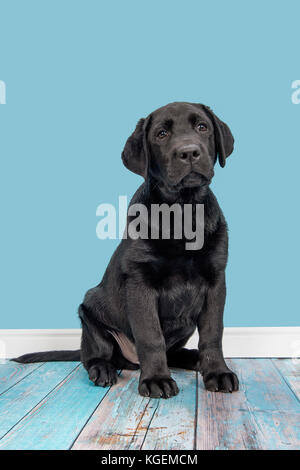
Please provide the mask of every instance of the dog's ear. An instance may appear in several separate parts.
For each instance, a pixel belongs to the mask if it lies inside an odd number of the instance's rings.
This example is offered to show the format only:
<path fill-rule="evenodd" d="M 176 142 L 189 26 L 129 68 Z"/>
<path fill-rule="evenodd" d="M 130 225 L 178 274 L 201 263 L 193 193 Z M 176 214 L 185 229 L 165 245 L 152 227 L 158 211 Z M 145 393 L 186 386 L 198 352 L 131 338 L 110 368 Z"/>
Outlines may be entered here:
<path fill-rule="evenodd" d="M 233 151 L 234 147 L 234 138 L 227 124 L 220 120 L 208 106 L 202 105 L 205 110 L 209 116 L 212 120 L 214 126 L 216 147 L 216 151 L 219 161 L 221 167 L 225 167 L 226 159 Z"/>
<path fill-rule="evenodd" d="M 148 171 L 149 155 L 147 143 L 147 138 L 146 134 L 149 121 L 149 117 L 145 119 L 143 118 L 139 120 L 134 131 L 131 136 L 127 140 L 125 146 L 122 153 L 122 160 L 125 166 L 131 171 L 135 173 L 140 175 L 146 179 L 147 177 Z"/>

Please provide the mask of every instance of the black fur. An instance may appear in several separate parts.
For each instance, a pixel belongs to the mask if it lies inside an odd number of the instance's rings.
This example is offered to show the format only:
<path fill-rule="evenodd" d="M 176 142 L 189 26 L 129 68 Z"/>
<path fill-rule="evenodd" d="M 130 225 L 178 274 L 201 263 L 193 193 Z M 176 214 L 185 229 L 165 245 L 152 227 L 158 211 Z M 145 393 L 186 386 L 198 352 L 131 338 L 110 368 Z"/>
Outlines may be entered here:
<path fill-rule="evenodd" d="M 63 351 L 48 351 L 36 353 L 29 353 L 13 359 L 12 360 L 16 362 L 23 363 L 47 362 L 52 361 L 80 361 L 80 350 L 67 350 Z"/>
<path fill-rule="evenodd" d="M 145 180 L 133 197 L 131 204 L 139 202 L 150 208 L 152 203 L 204 203 L 205 227 L 204 246 L 199 250 L 186 250 L 186 240 L 169 239 L 145 240 L 123 239 L 113 255 L 100 284 L 88 291 L 79 309 L 82 326 L 81 359 L 89 374 L 90 379 L 97 385 L 108 386 L 117 382 L 117 368 L 135 368 L 139 367 L 124 358 L 117 343 L 108 330 L 122 331 L 136 346 L 141 369 L 139 391 L 141 395 L 167 398 L 178 393 L 177 385 L 170 375 L 169 366 L 202 371 L 205 386 L 208 390 L 230 392 L 238 389 L 238 379 L 225 363 L 222 351 L 223 313 L 226 293 L 225 278 L 228 245 L 227 226 L 219 205 L 209 186 L 214 173 L 213 168 L 217 158 L 223 168 L 226 159 L 233 150 L 233 137 L 228 127 L 206 106 L 188 103 L 173 103 L 155 111 L 145 119 L 140 120 L 133 134 L 129 137 L 122 154 L 123 162 L 128 169 L 143 176 Z M 53 360 L 79 360 L 79 352 L 66 352 L 38 353 L 23 356 L 15 360 L 21 362 L 29 362 Z M 183 347 L 197 327 L 199 334 L 199 350 L 188 350 Z"/>

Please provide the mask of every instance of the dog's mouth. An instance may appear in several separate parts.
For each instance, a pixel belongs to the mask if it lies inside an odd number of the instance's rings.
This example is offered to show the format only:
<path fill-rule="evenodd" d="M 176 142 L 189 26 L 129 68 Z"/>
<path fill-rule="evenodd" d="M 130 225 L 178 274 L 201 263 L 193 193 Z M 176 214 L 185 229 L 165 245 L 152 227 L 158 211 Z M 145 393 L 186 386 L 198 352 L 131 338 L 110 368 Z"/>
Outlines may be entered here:
<path fill-rule="evenodd" d="M 185 187 L 192 187 L 201 186 L 209 183 L 208 179 L 206 177 L 199 173 L 194 171 L 191 171 L 189 174 L 183 177 L 180 183 Z"/>
<path fill-rule="evenodd" d="M 212 179 L 213 171 L 211 175 L 206 175 L 197 171 L 192 170 L 188 173 L 174 181 L 171 177 L 164 179 L 164 185 L 168 187 L 171 192 L 177 192 L 185 188 L 202 188 L 209 185 Z"/>

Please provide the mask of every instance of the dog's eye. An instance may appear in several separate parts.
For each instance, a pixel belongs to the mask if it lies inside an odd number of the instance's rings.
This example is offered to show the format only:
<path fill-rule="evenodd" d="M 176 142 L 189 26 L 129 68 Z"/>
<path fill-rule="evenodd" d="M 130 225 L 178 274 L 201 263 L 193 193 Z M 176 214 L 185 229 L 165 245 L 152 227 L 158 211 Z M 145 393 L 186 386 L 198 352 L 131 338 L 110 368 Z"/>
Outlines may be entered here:
<path fill-rule="evenodd" d="M 168 132 L 164 129 L 160 130 L 157 134 L 157 136 L 160 140 L 161 139 L 165 138 L 168 134 Z"/>
<path fill-rule="evenodd" d="M 204 123 L 198 123 L 196 127 L 197 127 L 197 129 L 201 132 L 206 132 L 208 129 L 207 125 Z"/>

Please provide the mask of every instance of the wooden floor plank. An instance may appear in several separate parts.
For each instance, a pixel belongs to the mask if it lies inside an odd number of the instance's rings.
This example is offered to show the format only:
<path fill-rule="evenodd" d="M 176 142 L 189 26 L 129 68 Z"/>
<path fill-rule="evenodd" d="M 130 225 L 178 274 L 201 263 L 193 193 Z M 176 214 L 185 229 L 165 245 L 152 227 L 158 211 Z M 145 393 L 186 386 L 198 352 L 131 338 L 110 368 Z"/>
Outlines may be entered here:
<path fill-rule="evenodd" d="M 275 449 L 284 450 L 300 449 L 300 412 L 299 403 L 294 394 L 285 382 L 274 365 L 271 359 L 250 359 L 246 360 L 238 359 L 231 360 L 241 379 L 243 391 L 247 400 L 249 415 L 255 423 L 256 438 L 260 449 L 271 450 Z"/>
<path fill-rule="evenodd" d="M 0 424 L 0 439 L 20 420 L 33 408 L 52 390 L 78 365 L 78 363 L 62 362 L 60 363 L 48 363 L 44 364 L 4 393 L 0 397 L 0 413 L 1 417 Z"/>
<path fill-rule="evenodd" d="M 28 364 L 21 364 L 7 360 L 1 360 L 0 365 L 0 394 L 4 393 L 8 389 L 13 386 L 37 368 L 41 367 L 42 363 Z"/>
<path fill-rule="evenodd" d="M 299 404 L 297 399 L 294 394 L 285 382 L 274 365 L 271 359 L 232 359 L 231 361 L 238 370 L 238 374 L 242 380 L 242 387 L 249 403 L 251 404 L 251 409 L 263 411 L 294 412 L 299 410 Z"/>
<path fill-rule="evenodd" d="M 172 376 L 176 381 L 180 390 L 179 394 L 175 397 L 167 400 L 162 399 L 156 400 L 151 400 L 158 403 L 149 427 L 146 434 L 144 442 L 142 446 L 142 450 L 162 450 L 166 449 L 173 450 L 190 450 L 194 448 L 195 430 L 196 402 L 196 372 L 176 369 L 172 370 Z"/>
<path fill-rule="evenodd" d="M 196 442 L 196 448 L 200 450 L 243 450 L 247 449 L 251 450 L 258 449 L 259 445 L 256 439 L 255 424 L 252 417 L 249 413 L 246 398 L 243 390 L 230 394 L 209 392 L 205 390 L 202 378 L 199 373 L 198 396 L 197 431 Z M 235 371 L 235 364 L 230 364 L 230 360 L 227 360 L 228 365 Z"/>
<path fill-rule="evenodd" d="M 295 394 L 300 401 L 300 358 L 294 358 L 292 359 L 273 359 L 273 362 Z"/>
<path fill-rule="evenodd" d="M 142 397 L 138 394 L 138 385 L 139 371 L 130 371 L 126 370 L 121 373 L 117 384 L 110 391 L 103 400 L 75 442 L 72 448 L 74 450 L 84 449 L 89 450 L 105 449 L 112 450 L 127 450 L 138 449 L 141 447 L 146 431 L 158 403 L 148 398 Z"/>
<path fill-rule="evenodd" d="M 233 359 L 228 361 L 232 369 L 236 371 L 240 380 L 240 391 L 232 394 L 224 394 L 205 392 L 202 381 L 200 382 L 198 400 L 197 449 L 299 449 L 299 405 L 296 398 L 277 372 L 269 359 Z"/>
<path fill-rule="evenodd" d="M 15 449 L 13 450 L 30 449 L 34 450 L 43 449 L 68 449 L 72 444 L 83 427 L 93 412 L 108 390 L 103 388 L 95 387 L 89 380 L 86 372 L 81 365 L 73 371 L 47 396 L 32 410 L 8 433 L 0 441 L 0 449 Z"/>

